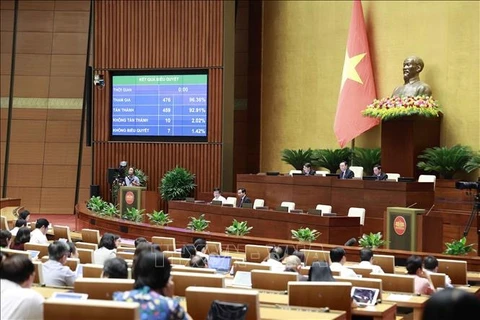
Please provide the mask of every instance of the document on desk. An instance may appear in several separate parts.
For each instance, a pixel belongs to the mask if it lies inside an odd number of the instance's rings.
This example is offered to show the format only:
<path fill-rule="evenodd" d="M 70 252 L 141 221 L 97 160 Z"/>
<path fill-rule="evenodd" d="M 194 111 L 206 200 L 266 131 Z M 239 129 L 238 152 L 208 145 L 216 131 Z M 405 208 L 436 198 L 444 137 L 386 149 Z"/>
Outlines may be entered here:
<path fill-rule="evenodd" d="M 409 301 L 412 297 L 411 295 L 397 294 L 389 294 L 386 300 L 401 301 Z"/>

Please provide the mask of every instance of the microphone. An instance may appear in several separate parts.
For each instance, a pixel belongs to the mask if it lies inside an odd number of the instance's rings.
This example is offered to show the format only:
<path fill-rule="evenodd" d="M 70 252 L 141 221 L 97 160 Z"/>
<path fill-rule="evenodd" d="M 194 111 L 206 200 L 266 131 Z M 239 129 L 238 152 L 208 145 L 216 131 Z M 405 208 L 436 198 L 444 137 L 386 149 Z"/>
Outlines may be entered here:
<path fill-rule="evenodd" d="M 409 208 L 415 206 L 417 203 L 418 202 L 414 203 L 408 206 L 407 208 Z"/>
<path fill-rule="evenodd" d="M 348 240 L 344 245 L 345 246 L 352 246 L 357 242 L 356 238 L 352 238 Z"/>
<path fill-rule="evenodd" d="M 429 216 L 428 215 L 434 207 L 435 205 L 434 203 L 425 215 L 425 216 Z"/>

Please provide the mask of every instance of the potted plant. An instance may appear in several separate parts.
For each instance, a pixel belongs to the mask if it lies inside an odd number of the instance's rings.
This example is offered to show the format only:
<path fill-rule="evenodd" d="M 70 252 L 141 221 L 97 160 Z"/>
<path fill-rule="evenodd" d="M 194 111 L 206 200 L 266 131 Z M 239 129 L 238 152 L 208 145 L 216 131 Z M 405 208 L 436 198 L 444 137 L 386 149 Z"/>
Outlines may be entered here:
<path fill-rule="evenodd" d="M 361 247 L 375 249 L 380 247 L 384 245 L 386 241 L 382 239 L 382 235 L 381 231 L 376 233 L 364 234 L 360 237 L 358 242 Z"/>
<path fill-rule="evenodd" d="M 468 162 L 471 160 L 474 155 L 472 151 L 468 146 L 456 145 L 450 148 L 446 147 L 440 147 L 428 148 L 423 151 L 423 153 L 417 157 L 424 160 L 417 163 L 417 167 L 426 172 L 430 172 L 438 174 L 441 178 L 452 179 L 454 175 L 460 172 L 464 172 Z"/>
<path fill-rule="evenodd" d="M 466 255 L 471 252 L 475 252 L 477 251 L 473 248 L 474 244 L 471 244 L 467 245 L 466 242 L 466 237 L 464 237 L 459 240 L 454 240 L 450 243 L 445 243 L 446 247 L 446 249 L 443 253 L 450 255 Z"/>
<path fill-rule="evenodd" d="M 340 149 L 320 149 L 314 150 L 314 160 L 312 160 L 312 164 L 317 167 L 327 168 L 331 173 L 335 173 L 339 168 L 340 162 L 345 161 L 350 161 L 352 156 L 352 152 L 350 148 L 344 148 Z"/>
<path fill-rule="evenodd" d="M 147 215 L 149 219 L 150 222 L 156 225 L 163 226 L 165 226 L 169 224 L 174 221 L 168 216 L 170 215 L 166 213 L 165 214 L 163 210 L 157 211 L 154 210 L 152 214 L 147 213 Z"/>
<path fill-rule="evenodd" d="M 235 218 L 230 226 L 225 228 L 225 233 L 229 235 L 243 236 L 249 233 L 250 231 L 253 227 L 249 227 L 247 224 L 247 221 L 238 222 Z"/>
<path fill-rule="evenodd" d="M 467 163 L 466 163 L 464 168 L 467 173 L 469 173 L 479 168 L 480 168 L 480 152 L 475 152 Z"/>
<path fill-rule="evenodd" d="M 87 209 L 88 209 L 96 213 L 100 213 L 103 212 L 108 205 L 108 202 L 104 201 L 100 196 L 92 196 L 88 201 L 86 205 Z"/>
<path fill-rule="evenodd" d="M 207 229 L 210 223 L 210 221 L 205 219 L 205 215 L 203 214 L 202 214 L 198 217 L 200 218 L 190 217 L 190 221 L 187 226 L 187 229 L 195 231 L 203 231 Z"/>
<path fill-rule="evenodd" d="M 376 164 L 380 164 L 381 160 L 381 148 L 371 148 L 373 149 L 365 148 L 355 148 L 352 155 L 353 159 L 352 162 L 355 166 L 359 166 L 363 167 L 363 171 L 365 175 L 369 176 L 373 175 L 373 168 Z"/>
<path fill-rule="evenodd" d="M 141 187 L 146 187 L 147 185 L 148 177 L 143 171 L 143 170 L 137 168 L 137 169 L 134 170 L 134 175 L 138 177 L 140 184 Z"/>
<path fill-rule="evenodd" d="M 127 213 L 122 216 L 123 219 L 135 222 L 142 222 L 143 220 L 143 213 L 145 209 L 140 209 L 132 207 L 133 208 L 128 208 L 126 209 Z"/>
<path fill-rule="evenodd" d="M 300 228 L 296 230 L 291 230 L 292 236 L 292 238 L 298 240 L 302 242 L 312 242 L 316 240 L 321 234 L 321 233 L 314 229 L 310 229 L 308 227 L 304 228 Z"/>
<path fill-rule="evenodd" d="M 118 215 L 119 214 L 119 210 L 117 206 L 112 203 L 107 203 L 107 205 L 102 212 L 99 213 L 102 215 L 108 216 L 110 217 L 114 217 Z"/>
<path fill-rule="evenodd" d="M 165 173 L 165 174 L 161 181 L 159 188 L 162 199 L 166 201 L 177 200 L 183 200 L 190 195 L 194 190 L 196 186 L 195 182 L 195 175 L 191 173 L 184 168 L 178 166 L 175 168 Z"/>
<path fill-rule="evenodd" d="M 297 150 L 285 149 L 281 152 L 282 156 L 282 161 L 293 166 L 296 170 L 302 170 L 305 163 L 309 163 L 312 162 L 313 151 L 310 148 L 306 150 L 305 151 L 301 149 Z"/>

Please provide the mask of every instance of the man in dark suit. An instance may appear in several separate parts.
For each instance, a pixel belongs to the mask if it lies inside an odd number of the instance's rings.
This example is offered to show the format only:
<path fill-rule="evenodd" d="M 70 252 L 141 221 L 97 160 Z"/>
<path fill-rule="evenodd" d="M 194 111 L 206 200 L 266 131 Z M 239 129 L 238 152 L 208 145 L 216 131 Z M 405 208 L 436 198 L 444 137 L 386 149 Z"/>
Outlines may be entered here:
<path fill-rule="evenodd" d="M 341 171 L 340 174 L 339 179 L 352 179 L 354 176 L 354 172 L 349 169 L 348 170 L 348 165 L 347 161 L 342 161 L 339 166 Z"/>
<path fill-rule="evenodd" d="M 247 197 L 246 193 L 246 189 L 244 188 L 239 188 L 237 191 L 238 200 L 237 203 L 237 207 L 242 207 L 243 203 L 252 203 L 251 199 Z"/>
<path fill-rule="evenodd" d="M 311 167 L 311 164 L 309 163 L 305 163 L 303 167 L 303 174 L 306 176 L 315 175 L 315 169 L 314 171 Z"/>
<path fill-rule="evenodd" d="M 374 175 L 372 176 L 376 177 L 376 181 L 388 180 L 388 176 L 384 173 L 383 174 L 382 169 L 380 165 L 375 165 L 373 168 Z"/>

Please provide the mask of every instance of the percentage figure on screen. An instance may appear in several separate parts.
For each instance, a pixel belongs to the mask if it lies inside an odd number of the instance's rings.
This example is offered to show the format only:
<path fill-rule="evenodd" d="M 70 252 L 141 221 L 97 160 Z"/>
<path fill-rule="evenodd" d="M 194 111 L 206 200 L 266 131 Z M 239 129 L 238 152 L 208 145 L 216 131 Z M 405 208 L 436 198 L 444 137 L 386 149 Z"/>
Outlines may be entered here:
<path fill-rule="evenodd" d="M 198 107 L 190 107 L 189 109 L 189 113 L 206 113 L 206 108 Z"/>
<path fill-rule="evenodd" d="M 206 133 L 205 129 L 202 129 L 198 128 L 196 129 L 192 129 L 192 133 L 197 134 L 204 134 Z"/>
<path fill-rule="evenodd" d="M 192 123 L 206 123 L 206 120 L 203 118 L 192 118 Z"/>
<path fill-rule="evenodd" d="M 206 102 L 206 98 L 204 97 L 190 97 L 189 100 L 190 103 L 200 103 L 198 102 L 204 103 Z"/>
<path fill-rule="evenodd" d="M 171 97 L 165 97 L 161 100 L 164 102 L 171 102 Z"/>

